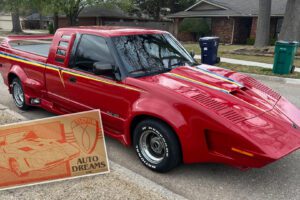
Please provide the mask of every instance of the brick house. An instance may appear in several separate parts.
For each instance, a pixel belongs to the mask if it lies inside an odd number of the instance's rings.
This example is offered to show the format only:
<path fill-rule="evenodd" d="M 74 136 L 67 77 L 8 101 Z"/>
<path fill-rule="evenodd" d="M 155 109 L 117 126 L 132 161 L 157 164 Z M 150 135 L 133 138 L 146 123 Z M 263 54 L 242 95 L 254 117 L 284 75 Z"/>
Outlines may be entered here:
<path fill-rule="evenodd" d="M 170 31 L 172 32 L 172 21 L 170 20 L 158 22 L 148 18 L 139 17 L 131 16 L 125 12 L 118 8 L 111 8 L 91 7 L 87 7 L 81 11 L 78 18 L 78 22 L 79 26 L 92 26 L 96 25 L 119 26 L 125 26 L 142 27 L 160 29 Z M 68 27 L 68 22 L 66 16 L 59 16 L 58 27 Z"/>
<path fill-rule="evenodd" d="M 28 16 L 24 17 L 21 24 L 23 29 L 47 29 L 48 25 L 53 22 L 52 17 L 46 16 L 42 16 L 38 13 L 34 13 Z"/>
<path fill-rule="evenodd" d="M 174 20 L 174 30 L 176 36 L 181 40 L 185 40 L 189 38 L 186 34 L 179 33 L 178 30 L 180 23 L 184 18 L 205 18 L 209 24 L 212 35 L 220 37 L 220 41 L 223 43 L 236 44 L 245 44 L 248 38 L 255 38 L 258 12 L 259 8 L 259 0 L 201 0 L 184 11 L 169 15 L 167 17 Z M 287 0 L 272 0 L 271 19 L 270 38 L 277 38 L 281 28 Z"/>
<path fill-rule="evenodd" d="M 172 20 L 164 20 L 159 22 L 149 18 L 141 17 L 131 16 L 117 7 L 113 8 L 89 7 L 83 9 L 80 13 L 78 17 L 78 26 L 94 26 L 98 25 L 117 26 L 123 26 L 142 27 L 165 30 L 173 32 L 173 25 Z M 49 23 L 53 23 L 53 17 L 49 16 L 44 16 L 40 17 L 39 13 L 34 13 L 29 16 L 25 17 L 25 21 L 22 23 L 24 28 L 29 29 L 46 29 Z M 69 26 L 69 22 L 65 15 L 59 15 L 58 20 L 58 27 L 60 28 Z M 44 24 L 41 28 L 40 24 Z"/>
<path fill-rule="evenodd" d="M 132 21 L 136 19 L 128 15 L 120 9 L 116 8 L 110 8 L 112 9 L 97 7 L 87 7 L 82 10 L 79 15 L 78 20 L 78 24 L 81 26 L 103 25 L 104 25 L 110 22 L 128 21 Z M 68 25 L 68 21 L 66 17 L 64 16 L 59 16 L 59 20 L 58 25 L 60 27 L 67 27 Z"/>

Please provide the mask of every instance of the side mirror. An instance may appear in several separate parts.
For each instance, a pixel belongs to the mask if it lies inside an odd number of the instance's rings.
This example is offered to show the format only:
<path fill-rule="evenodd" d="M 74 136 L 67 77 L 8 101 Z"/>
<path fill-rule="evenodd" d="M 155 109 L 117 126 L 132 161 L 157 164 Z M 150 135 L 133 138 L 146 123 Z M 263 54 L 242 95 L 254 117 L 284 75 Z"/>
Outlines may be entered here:
<path fill-rule="evenodd" d="M 189 53 L 193 59 L 195 57 L 195 53 L 196 52 L 193 51 L 189 52 Z"/>
<path fill-rule="evenodd" d="M 93 73 L 97 75 L 113 74 L 113 65 L 108 63 L 105 63 L 97 62 L 93 64 Z"/>

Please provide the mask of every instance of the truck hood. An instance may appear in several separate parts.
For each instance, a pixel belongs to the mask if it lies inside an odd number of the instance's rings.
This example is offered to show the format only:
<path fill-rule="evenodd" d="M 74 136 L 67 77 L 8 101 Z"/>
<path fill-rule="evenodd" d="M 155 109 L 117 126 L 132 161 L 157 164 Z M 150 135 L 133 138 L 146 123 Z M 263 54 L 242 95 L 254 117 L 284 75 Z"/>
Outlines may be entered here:
<path fill-rule="evenodd" d="M 257 116 L 273 109 L 280 97 L 270 95 L 255 86 L 258 84 L 250 83 L 247 81 L 243 82 L 241 78 L 239 81 L 233 79 L 228 76 L 224 76 L 224 72 L 229 71 L 215 67 L 210 70 L 206 65 L 200 65 L 196 67 L 181 66 L 167 73 L 140 78 L 139 80 L 150 83 L 163 89 L 167 89 L 179 95 L 183 95 L 201 106 L 202 109 L 206 109 L 215 114 L 220 115 L 234 123 L 237 123 L 244 120 L 256 117 Z M 243 80 L 248 80 L 246 75 Z M 220 72 L 215 72 L 217 68 Z"/>

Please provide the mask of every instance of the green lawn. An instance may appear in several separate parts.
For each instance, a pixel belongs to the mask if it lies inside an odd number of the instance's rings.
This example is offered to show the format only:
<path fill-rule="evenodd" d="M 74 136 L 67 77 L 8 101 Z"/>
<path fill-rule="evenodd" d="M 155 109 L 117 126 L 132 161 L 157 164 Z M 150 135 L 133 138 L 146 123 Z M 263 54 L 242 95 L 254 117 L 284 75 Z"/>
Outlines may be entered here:
<path fill-rule="evenodd" d="M 246 45 L 220 45 L 219 48 L 219 53 L 222 54 L 230 52 L 230 51 L 242 48 L 247 47 Z M 200 54 L 201 53 L 200 48 L 198 43 L 187 43 L 182 45 L 189 51 L 193 51 L 197 54 Z M 250 47 L 252 46 L 247 46 Z"/>
<path fill-rule="evenodd" d="M 226 63 L 218 63 L 217 66 L 229 69 L 235 71 L 248 73 L 257 74 L 272 76 L 274 76 L 286 78 L 293 78 L 300 79 L 300 73 L 298 72 L 294 72 L 293 74 L 283 75 L 274 74 L 272 71 L 272 69 L 268 69 L 259 67 L 250 66 L 238 65 Z"/>
<path fill-rule="evenodd" d="M 241 55 L 229 53 L 232 51 L 238 49 L 245 48 L 249 47 L 250 48 L 253 46 L 245 45 L 220 45 L 219 48 L 218 54 L 220 57 L 224 57 L 228 58 L 244 60 L 259 62 L 272 64 L 274 60 L 274 58 L 270 56 L 261 56 Z M 189 51 L 193 51 L 198 55 L 201 53 L 200 48 L 198 43 L 191 43 L 189 44 L 184 44 L 184 47 Z M 294 65 L 297 67 L 300 67 L 300 59 L 295 59 Z"/>

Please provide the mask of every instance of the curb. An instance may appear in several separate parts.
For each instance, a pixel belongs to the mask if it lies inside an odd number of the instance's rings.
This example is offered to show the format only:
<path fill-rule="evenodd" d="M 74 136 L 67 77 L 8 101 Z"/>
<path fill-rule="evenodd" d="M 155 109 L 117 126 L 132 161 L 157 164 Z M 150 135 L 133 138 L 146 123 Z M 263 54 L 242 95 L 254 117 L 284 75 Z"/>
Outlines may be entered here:
<path fill-rule="evenodd" d="M 249 61 L 237 59 L 233 59 L 224 57 L 220 57 L 221 61 L 221 62 L 226 63 L 240 65 L 247 66 L 258 67 L 262 68 L 271 69 L 273 68 L 273 64 L 257 62 L 253 61 Z M 194 56 L 195 59 L 197 59 L 201 60 L 201 56 L 199 55 Z M 296 68 L 295 71 L 296 72 L 300 72 L 300 68 Z"/>
<path fill-rule="evenodd" d="M 1 104 L 0 105 L 0 111 L 6 112 L 6 113 L 11 115 L 16 119 L 22 121 L 26 121 L 29 120 L 20 114 L 12 110 L 11 110 L 7 107 Z"/>
<path fill-rule="evenodd" d="M 285 84 L 291 84 L 300 85 L 300 79 L 286 78 L 274 76 L 261 75 L 257 74 L 247 73 L 240 72 L 242 73 L 253 77 L 254 78 L 261 79 L 259 80 L 272 81 L 277 82 Z"/>
<path fill-rule="evenodd" d="M 258 74 L 254 74 L 242 72 L 239 73 L 241 73 L 252 76 L 252 77 L 257 78 L 262 80 L 273 81 L 274 81 L 286 84 L 293 84 L 300 85 L 300 79 L 286 78 L 275 76 L 262 75 Z M 201 56 L 197 55 L 196 54 L 195 59 L 201 59 Z M 253 66 L 256 67 L 266 68 L 267 67 L 257 66 Z M 224 63 L 229 63 L 230 65 L 230 62 L 226 62 Z M 268 66 L 267 68 L 269 68 Z M 297 70 L 298 72 L 298 69 Z M 300 69 L 299 70 L 300 72 Z"/>
<path fill-rule="evenodd" d="M 111 189 L 111 191 L 107 191 L 107 187 L 101 190 L 101 178 L 110 178 L 111 181 L 118 182 L 119 187 L 128 187 L 128 191 L 124 193 L 127 195 L 123 197 L 126 199 L 139 199 L 143 197 L 143 196 L 147 199 L 156 198 L 154 199 L 159 199 L 174 200 L 172 199 L 187 200 L 184 197 L 171 191 L 164 187 L 141 175 L 110 160 L 111 174 L 106 174 L 98 176 L 84 177 L 66 181 L 59 181 L 51 183 L 45 184 L 40 184 L 32 186 L 24 187 L 2 191 L 0 195 L 0 200 L 2 197 L 12 199 L 18 199 L 21 193 L 23 197 L 27 197 L 30 199 L 38 196 L 44 199 L 59 199 L 63 194 L 69 197 L 65 199 L 71 199 L 70 197 L 78 194 L 78 196 L 87 195 L 85 199 L 93 199 L 93 195 L 97 196 L 101 192 L 105 197 L 102 196 L 103 199 L 120 199 L 116 190 Z M 15 124 L 14 120 L 21 121 L 27 121 L 28 119 L 18 113 L 11 110 L 7 107 L 1 104 L 0 105 L 0 113 L 3 112 L 11 116 L 13 121 L 11 122 Z M 95 185 L 93 190 L 98 193 L 92 193 L 82 194 L 82 192 L 87 186 L 92 184 Z M 49 191 L 49 186 L 50 187 L 58 192 Z M 68 188 L 68 190 L 62 190 L 62 188 Z M 49 197 L 49 192 L 52 194 Z"/>

